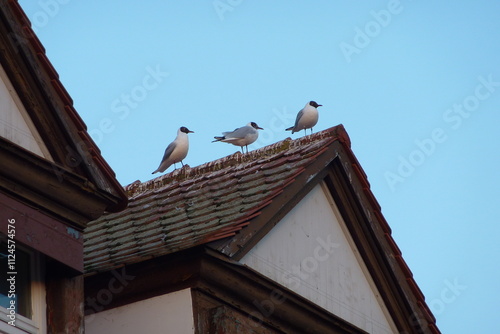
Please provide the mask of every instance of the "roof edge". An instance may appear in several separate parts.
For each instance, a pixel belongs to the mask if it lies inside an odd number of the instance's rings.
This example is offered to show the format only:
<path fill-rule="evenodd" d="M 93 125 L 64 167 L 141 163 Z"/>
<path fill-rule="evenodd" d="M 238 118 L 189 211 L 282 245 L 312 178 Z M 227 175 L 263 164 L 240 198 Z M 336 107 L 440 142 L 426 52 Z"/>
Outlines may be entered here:
<path fill-rule="evenodd" d="M 288 137 L 282 141 L 262 147 L 244 154 L 238 151 L 232 154 L 192 168 L 187 164 L 181 168 L 144 182 L 138 180 L 124 187 L 125 191 L 129 198 L 137 197 L 146 192 L 160 188 L 172 182 L 190 182 L 189 180 L 208 173 L 220 172 L 224 174 L 224 169 L 231 167 L 237 167 L 246 162 L 245 168 L 250 168 L 255 165 L 260 163 L 267 158 L 275 155 L 281 153 L 285 155 L 287 150 L 330 137 L 332 141 L 338 140 L 344 145 L 350 148 L 351 144 L 350 139 L 343 125 L 339 124 L 319 132 L 296 139 Z"/>
<path fill-rule="evenodd" d="M 101 191 L 110 193 L 114 199 L 115 203 L 108 203 L 105 211 L 114 212 L 122 211 L 127 205 L 128 198 L 112 169 L 101 155 L 99 149 L 87 131 L 87 127 L 73 106 L 73 100 L 61 82 L 58 74 L 47 57 L 45 49 L 32 28 L 31 22 L 17 0 L 1 0 L 3 15 L 8 19 L 6 23 L 11 31 L 8 38 L 15 52 L 26 55 L 22 57 L 16 57 L 18 62 L 23 62 L 32 69 L 37 81 L 39 79 L 39 88 L 47 98 L 45 102 L 49 104 L 53 114 L 64 128 L 66 139 L 71 141 L 72 149 L 81 156 L 81 161 L 86 161 L 73 168 L 85 170 L 90 179 Z M 60 154 L 59 160 L 66 158 L 69 153 L 65 152 L 62 156 Z M 66 169 L 73 166 L 60 166 Z M 92 158 L 86 160 L 86 156 Z"/>

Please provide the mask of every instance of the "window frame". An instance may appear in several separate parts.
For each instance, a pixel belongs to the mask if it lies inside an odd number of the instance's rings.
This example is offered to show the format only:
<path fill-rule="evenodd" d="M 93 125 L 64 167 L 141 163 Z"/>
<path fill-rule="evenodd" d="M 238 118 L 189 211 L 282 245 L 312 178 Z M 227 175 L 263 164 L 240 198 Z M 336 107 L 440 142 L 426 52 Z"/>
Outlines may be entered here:
<path fill-rule="evenodd" d="M 15 327 L 7 323 L 11 320 L 6 316 L 10 313 L 7 308 L 0 306 L 0 331 L 9 334 L 28 333 L 33 334 L 46 333 L 47 328 L 46 313 L 47 308 L 46 301 L 45 270 L 45 258 L 42 254 L 38 252 L 23 246 L 16 242 L 16 248 L 28 254 L 30 264 L 29 268 L 30 272 L 30 295 L 31 319 L 20 314 L 16 313 Z M 1 238 L 3 240 L 4 235 L 2 233 Z M 0 268 L 3 272 L 6 268 Z"/>

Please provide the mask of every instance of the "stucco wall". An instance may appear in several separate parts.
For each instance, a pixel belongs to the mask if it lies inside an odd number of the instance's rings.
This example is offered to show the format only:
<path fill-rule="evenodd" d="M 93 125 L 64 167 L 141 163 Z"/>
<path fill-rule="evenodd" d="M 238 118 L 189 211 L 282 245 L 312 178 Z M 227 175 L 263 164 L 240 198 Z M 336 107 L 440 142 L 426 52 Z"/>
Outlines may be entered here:
<path fill-rule="evenodd" d="M 194 322 L 192 304 L 192 298 L 190 289 L 185 289 L 164 295 L 155 297 L 90 315 L 85 320 L 85 334 L 108 334 L 112 333 L 129 334 L 162 334 L 166 333 L 185 334 L 190 334 L 194 333 Z"/>

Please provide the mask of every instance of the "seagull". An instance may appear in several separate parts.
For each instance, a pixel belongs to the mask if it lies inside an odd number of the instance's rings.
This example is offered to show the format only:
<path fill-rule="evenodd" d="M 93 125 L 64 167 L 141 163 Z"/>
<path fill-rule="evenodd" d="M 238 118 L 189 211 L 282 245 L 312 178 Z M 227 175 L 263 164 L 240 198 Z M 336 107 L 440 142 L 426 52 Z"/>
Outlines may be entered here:
<path fill-rule="evenodd" d="M 211 142 L 217 142 L 219 141 L 234 144 L 232 145 L 240 146 L 243 154 L 243 146 L 245 146 L 248 154 L 248 145 L 256 141 L 259 135 L 257 130 L 259 129 L 264 130 L 260 127 L 254 122 L 250 122 L 245 126 L 238 128 L 231 132 L 222 132 L 223 136 L 214 136 L 215 140 Z"/>
<path fill-rule="evenodd" d="M 317 107 L 322 106 L 314 101 L 311 101 L 306 104 L 304 108 L 299 111 L 296 118 L 295 125 L 286 129 L 286 131 L 292 130 L 292 134 L 301 130 L 304 129 L 306 135 L 306 129 L 311 129 L 311 135 L 314 127 L 318 121 L 318 112 Z"/>
<path fill-rule="evenodd" d="M 182 125 L 177 132 L 177 137 L 173 142 L 169 144 L 165 151 L 163 158 L 159 166 L 152 174 L 159 172 L 163 172 L 173 164 L 174 164 L 174 169 L 176 169 L 176 163 L 180 161 L 183 167 L 182 161 L 187 155 L 189 147 L 189 143 L 187 133 L 195 133 Z"/>

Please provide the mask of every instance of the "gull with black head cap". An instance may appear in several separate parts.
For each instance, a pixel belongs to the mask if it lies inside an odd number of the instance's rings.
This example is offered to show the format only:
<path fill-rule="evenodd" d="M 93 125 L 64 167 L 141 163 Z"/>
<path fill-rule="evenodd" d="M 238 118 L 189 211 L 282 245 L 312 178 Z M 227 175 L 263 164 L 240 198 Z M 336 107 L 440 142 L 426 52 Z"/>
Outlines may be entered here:
<path fill-rule="evenodd" d="M 182 125 L 177 132 L 177 136 L 173 142 L 168 145 L 166 149 L 162 160 L 159 166 L 152 174 L 159 172 L 163 172 L 173 164 L 174 164 L 174 169 L 176 169 L 176 163 L 180 161 L 183 167 L 182 161 L 187 155 L 189 147 L 188 133 L 195 133 Z"/>
<path fill-rule="evenodd" d="M 222 132 L 223 136 L 214 136 L 215 140 L 211 142 L 219 142 L 217 141 L 223 142 L 230 143 L 236 146 L 240 146 L 243 154 L 243 146 L 247 147 L 246 148 L 246 152 L 248 153 L 248 145 L 249 145 L 256 141 L 259 135 L 258 131 L 259 129 L 264 130 L 260 127 L 254 122 L 250 122 L 245 126 L 238 128 L 231 132 Z"/>
<path fill-rule="evenodd" d="M 306 129 L 311 129 L 311 135 L 313 131 L 313 127 L 317 124 L 319 117 L 317 107 L 322 106 L 314 101 L 309 101 L 298 113 L 296 118 L 295 125 L 286 129 L 286 131 L 292 131 L 292 134 L 299 131 L 303 129 L 307 135 Z"/>

